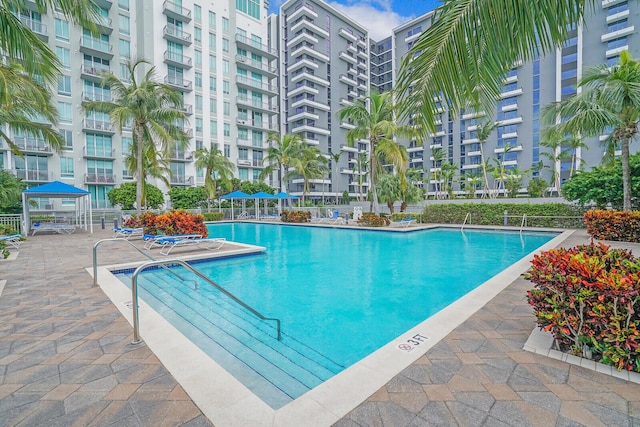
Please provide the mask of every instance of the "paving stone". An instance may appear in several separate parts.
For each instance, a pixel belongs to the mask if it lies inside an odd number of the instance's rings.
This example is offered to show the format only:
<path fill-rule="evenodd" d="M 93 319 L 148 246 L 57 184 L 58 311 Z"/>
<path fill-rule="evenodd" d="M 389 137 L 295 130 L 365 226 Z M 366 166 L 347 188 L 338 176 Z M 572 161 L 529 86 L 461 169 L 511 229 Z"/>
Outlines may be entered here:
<path fill-rule="evenodd" d="M 449 426 L 456 425 L 457 423 L 453 415 L 450 411 L 445 402 L 437 402 L 433 401 L 427 403 L 416 419 L 412 422 L 416 427 L 421 425 L 436 426 Z M 424 424 L 419 424 L 421 420 Z"/>
<path fill-rule="evenodd" d="M 454 395 L 457 401 L 484 412 L 488 412 L 492 406 L 496 402 L 492 395 L 488 392 L 454 392 Z"/>
<path fill-rule="evenodd" d="M 378 407 L 378 406 L 384 402 L 368 402 L 368 401 L 361 404 L 347 415 L 348 418 L 360 426 L 379 427 L 383 426 L 382 419 Z"/>
<path fill-rule="evenodd" d="M 474 408 L 458 401 L 452 401 L 446 403 L 457 424 L 463 426 L 482 426 L 487 415 L 487 413 Z"/>
<path fill-rule="evenodd" d="M 524 401 L 533 404 L 550 412 L 555 414 L 559 413 L 561 405 L 561 400 L 554 393 L 550 392 L 518 392 L 518 394 L 522 399 Z"/>

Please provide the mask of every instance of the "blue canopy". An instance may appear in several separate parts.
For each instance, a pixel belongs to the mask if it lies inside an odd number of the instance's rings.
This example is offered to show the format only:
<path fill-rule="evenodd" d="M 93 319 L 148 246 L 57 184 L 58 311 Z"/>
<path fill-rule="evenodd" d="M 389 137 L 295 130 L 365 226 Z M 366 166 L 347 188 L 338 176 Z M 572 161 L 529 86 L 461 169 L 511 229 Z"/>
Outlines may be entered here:
<path fill-rule="evenodd" d="M 249 196 L 250 198 L 259 199 L 277 199 L 277 197 L 271 194 L 267 193 L 263 191 L 260 191 L 260 192 L 253 194 Z"/>
<path fill-rule="evenodd" d="M 248 195 L 248 194 L 238 190 L 235 191 L 226 195 L 221 196 L 222 199 L 249 199 L 253 198 L 252 196 Z"/>
<path fill-rule="evenodd" d="M 297 199 L 300 197 L 293 195 L 288 195 L 288 194 L 284 192 L 280 192 L 273 196 L 274 198 L 281 199 L 285 199 L 289 198 L 293 199 Z"/>
<path fill-rule="evenodd" d="M 26 193 L 28 197 L 43 197 L 41 198 L 56 197 L 74 198 L 85 196 L 90 192 L 73 186 L 59 181 L 54 181 L 52 182 L 28 189 L 24 190 L 23 193 Z"/>

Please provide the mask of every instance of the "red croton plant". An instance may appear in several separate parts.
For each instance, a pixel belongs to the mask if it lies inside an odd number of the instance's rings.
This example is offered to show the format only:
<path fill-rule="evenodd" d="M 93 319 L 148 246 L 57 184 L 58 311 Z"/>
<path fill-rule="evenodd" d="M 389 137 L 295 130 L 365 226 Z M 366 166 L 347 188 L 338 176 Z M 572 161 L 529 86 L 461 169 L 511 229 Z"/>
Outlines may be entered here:
<path fill-rule="evenodd" d="M 592 243 L 569 249 L 553 249 L 534 256 L 531 268 L 525 276 L 536 285 L 528 293 L 528 301 L 533 306 L 540 328 L 551 332 L 561 347 L 576 354 L 581 354 L 585 345 L 592 351 L 595 360 L 614 366 L 619 370 L 625 369 L 640 372 L 640 318 L 638 314 L 640 307 L 640 264 L 629 251 Z"/>
<path fill-rule="evenodd" d="M 139 217 L 135 215 L 124 223 L 125 227 L 142 227 L 146 234 L 161 235 L 199 234 L 207 238 L 208 232 L 202 215 L 194 214 L 184 211 L 177 210 L 159 214 L 148 212 L 143 213 Z"/>
<path fill-rule="evenodd" d="M 592 210 L 585 213 L 584 220 L 588 232 L 594 239 L 617 241 L 640 242 L 640 211 L 621 211 L 599 210 Z"/>

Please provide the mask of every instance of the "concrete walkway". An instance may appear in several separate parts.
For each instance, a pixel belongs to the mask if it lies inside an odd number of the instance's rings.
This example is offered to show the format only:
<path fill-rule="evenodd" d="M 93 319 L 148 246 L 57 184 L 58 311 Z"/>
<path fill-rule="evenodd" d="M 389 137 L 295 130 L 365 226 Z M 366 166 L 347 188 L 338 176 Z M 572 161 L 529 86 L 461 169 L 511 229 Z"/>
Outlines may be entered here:
<path fill-rule="evenodd" d="M 93 235 L 79 232 L 71 235 L 37 235 L 24 242 L 16 260 L 0 262 L 0 290 L 6 280 L 0 299 L 0 425 L 47 426 L 205 426 L 211 424 L 147 347 L 129 345 L 133 335 L 130 326 L 99 288 L 92 287 L 92 279 L 85 269 L 91 265 L 91 248 L 97 239 L 111 237 L 111 233 L 100 230 Z M 536 323 L 524 295 L 532 285 L 520 278 L 437 345 L 339 422 L 337 426 L 524 425 L 640 425 L 640 385 L 632 384 L 578 367 L 522 351 L 522 346 Z M 134 250 L 114 244 L 105 244 L 100 250 L 100 264 L 117 263 L 143 259 Z M 587 243 L 588 235 L 578 231 L 564 245 Z M 311 425 L 313 420 L 301 420 L 300 426 Z"/>

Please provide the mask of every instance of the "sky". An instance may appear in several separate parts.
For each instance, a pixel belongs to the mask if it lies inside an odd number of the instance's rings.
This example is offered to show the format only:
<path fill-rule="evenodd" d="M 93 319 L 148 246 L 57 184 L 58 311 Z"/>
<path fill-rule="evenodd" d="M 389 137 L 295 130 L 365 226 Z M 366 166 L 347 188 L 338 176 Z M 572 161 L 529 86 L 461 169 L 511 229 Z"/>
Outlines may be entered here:
<path fill-rule="evenodd" d="M 440 4 L 440 0 L 327 0 L 329 4 L 354 20 L 369 30 L 370 38 L 377 41 L 391 35 L 392 29 L 412 19 L 432 10 Z M 270 3 L 270 13 L 278 13 L 280 5 L 286 0 L 272 0 Z"/>

